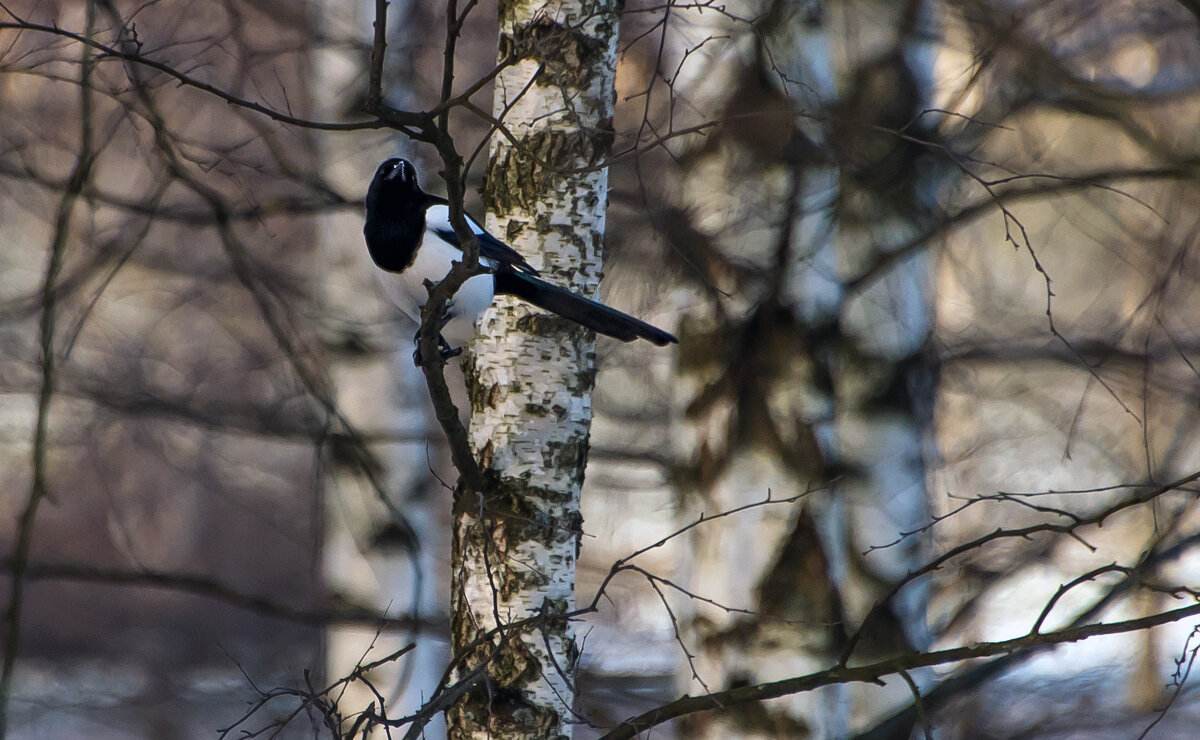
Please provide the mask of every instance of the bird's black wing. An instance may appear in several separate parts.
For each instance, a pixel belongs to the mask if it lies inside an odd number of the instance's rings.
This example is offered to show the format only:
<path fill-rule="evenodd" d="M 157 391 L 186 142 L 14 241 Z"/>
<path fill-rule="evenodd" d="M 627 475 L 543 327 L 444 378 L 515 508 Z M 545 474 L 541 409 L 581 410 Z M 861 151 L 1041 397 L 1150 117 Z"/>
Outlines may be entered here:
<path fill-rule="evenodd" d="M 464 214 L 468 225 L 476 236 L 479 246 L 479 254 L 481 259 L 491 262 L 493 267 L 502 265 L 527 274 L 537 275 L 538 271 L 529 264 L 519 252 L 487 232 L 468 215 Z M 462 246 L 450 222 L 448 204 L 436 202 L 426 210 L 426 229 L 436 234 L 439 238 L 461 250 Z"/>

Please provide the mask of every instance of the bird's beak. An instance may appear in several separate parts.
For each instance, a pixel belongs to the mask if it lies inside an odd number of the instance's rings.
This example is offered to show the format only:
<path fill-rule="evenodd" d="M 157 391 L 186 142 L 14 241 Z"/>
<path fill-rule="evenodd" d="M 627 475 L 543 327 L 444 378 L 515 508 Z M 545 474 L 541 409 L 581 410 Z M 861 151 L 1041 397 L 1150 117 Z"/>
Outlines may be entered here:
<path fill-rule="evenodd" d="M 402 180 L 406 179 L 405 174 L 408 165 L 404 162 L 400 162 L 385 176 L 385 180 L 391 180 L 398 179 Z"/>

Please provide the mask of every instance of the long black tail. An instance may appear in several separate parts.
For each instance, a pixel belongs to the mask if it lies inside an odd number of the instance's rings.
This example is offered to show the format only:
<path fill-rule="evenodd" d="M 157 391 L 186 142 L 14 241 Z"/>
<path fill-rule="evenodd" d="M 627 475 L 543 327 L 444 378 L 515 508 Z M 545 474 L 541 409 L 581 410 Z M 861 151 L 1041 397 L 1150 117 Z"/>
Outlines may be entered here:
<path fill-rule="evenodd" d="M 628 342 L 639 338 L 643 338 L 659 346 L 677 342 L 676 337 L 645 322 L 610 307 L 575 294 L 567 290 L 527 274 L 501 269 L 494 274 L 495 293 L 512 295 L 605 335 Z"/>

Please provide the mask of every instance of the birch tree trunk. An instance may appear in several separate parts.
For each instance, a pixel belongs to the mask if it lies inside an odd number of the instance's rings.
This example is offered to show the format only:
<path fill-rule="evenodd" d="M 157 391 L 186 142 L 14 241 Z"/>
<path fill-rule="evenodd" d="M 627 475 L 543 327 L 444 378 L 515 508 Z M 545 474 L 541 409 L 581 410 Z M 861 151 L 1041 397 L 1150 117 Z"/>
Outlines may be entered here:
<path fill-rule="evenodd" d="M 594 378 L 594 337 L 583 328 L 500 296 L 484 316 L 465 368 L 472 406 L 471 443 L 489 481 L 485 493 L 459 492 L 454 509 L 452 636 L 460 677 L 486 662 L 486 678 L 448 712 L 451 737 L 570 737 L 577 651 L 569 624 L 560 616 L 574 608 L 574 576 L 581 531 L 579 498 L 587 452 Z M 550 280 L 586 295 L 595 295 L 599 281 L 608 171 L 602 165 L 610 149 L 618 18 L 615 0 L 503 3 L 499 7 L 500 58 L 513 54 L 519 60 L 497 78 L 493 111 L 507 131 L 494 137 L 486 193 L 489 209 L 487 228 L 513 245 Z M 508 629 L 507 624 L 533 617 L 532 626 Z"/>

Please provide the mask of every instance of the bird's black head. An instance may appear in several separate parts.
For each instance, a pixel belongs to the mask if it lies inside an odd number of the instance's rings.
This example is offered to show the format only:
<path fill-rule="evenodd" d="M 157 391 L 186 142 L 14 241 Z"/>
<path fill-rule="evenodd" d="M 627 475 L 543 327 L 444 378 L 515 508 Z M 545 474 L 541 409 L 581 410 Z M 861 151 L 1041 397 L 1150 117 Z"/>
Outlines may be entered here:
<path fill-rule="evenodd" d="M 400 158 L 390 158 L 379 165 L 369 187 L 366 198 L 366 220 L 364 232 L 369 251 L 376 264 L 386 270 L 400 272 L 412 262 L 425 227 L 425 210 L 433 198 L 422 191 L 419 185 L 416 170 L 410 161 Z"/>
<path fill-rule="evenodd" d="M 389 158 L 379 165 L 372 182 L 371 189 L 378 190 L 388 193 L 389 197 L 404 196 L 412 196 L 423 194 L 418 183 L 416 170 L 410 161 L 400 158 Z"/>

